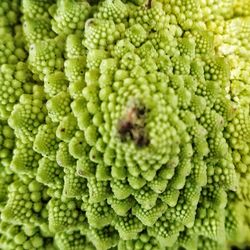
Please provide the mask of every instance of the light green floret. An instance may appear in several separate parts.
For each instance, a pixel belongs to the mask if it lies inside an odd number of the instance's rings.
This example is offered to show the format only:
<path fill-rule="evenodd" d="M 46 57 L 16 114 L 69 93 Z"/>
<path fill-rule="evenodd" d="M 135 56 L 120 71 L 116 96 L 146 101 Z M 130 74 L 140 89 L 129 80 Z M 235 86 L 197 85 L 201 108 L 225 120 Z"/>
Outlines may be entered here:
<path fill-rule="evenodd" d="M 167 186 L 169 179 L 172 178 L 174 171 L 174 169 L 172 168 L 168 168 L 167 166 L 164 170 L 164 165 L 161 170 L 157 171 L 156 175 L 155 175 L 154 179 L 149 182 L 148 181 L 148 186 L 155 192 L 159 194 L 159 193 L 163 193 Z M 169 171 L 169 173 L 166 173 L 166 169 L 168 169 Z"/>
<path fill-rule="evenodd" d="M 180 191 L 176 189 L 171 187 L 170 185 L 163 193 L 159 195 L 159 198 L 165 203 L 171 207 L 175 207 L 177 203 L 179 197 Z"/>
<path fill-rule="evenodd" d="M 144 232 L 140 233 L 138 239 L 129 240 L 127 241 L 119 241 L 118 248 L 120 250 L 160 250 L 166 249 L 159 245 L 159 243 L 155 238 L 148 235 L 147 232 L 143 231 Z"/>
<path fill-rule="evenodd" d="M 85 24 L 85 38 L 83 41 L 84 46 L 89 49 L 105 49 L 114 44 L 115 41 L 120 37 L 120 33 L 125 31 L 124 30 L 123 31 L 124 27 L 122 24 L 118 26 L 119 25 L 115 25 L 113 21 L 94 19 L 88 19 L 88 20 Z"/>
<path fill-rule="evenodd" d="M 186 157 L 180 156 L 179 162 L 175 169 L 174 175 L 173 176 L 169 181 L 169 185 L 174 188 L 178 190 L 182 189 L 184 186 L 186 182 L 186 177 L 190 174 L 192 167 L 192 158 L 190 157 Z M 183 149 L 186 150 L 184 148 L 181 148 L 181 152 Z"/>
<path fill-rule="evenodd" d="M 202 96 L 194 95 L 192 95 L 192 97 L 190 105 L 190 109 L 194 115 L 198 118 L 202 115 L 206 107 L 206 98 Z M 196 127 L 195 129 L 197 129 Z M 192 131 L 192 128 L 191 129 Z"/>
<path fill-rule="evenodd" d="M 195 217 L 195 213 L 197 208 L 197 204 L 199 200 L 201 188 L 198 184 L 192 184 L 196 182 L 190 178 L 188 178 L 186 182 L 185 186 L 180 192 L 177 203 L 174 207 L 169 208 L 166 212 L 165 215 L 167 219 L 174 220 L 179 223 L 181 223 L 186 226 L 189 227 L 193 226 L 194 221 Z"/>
<path fill-rule="evenodd" d="M 77 113 L 82 111 L 84 110 L 80 109 L 80 104 L 81 106 L 85 100 L 86 103 L 86 107 L 89 112 L 90 113 L 94 115 L 96 113 L 100 110 L 99 93 L 99 89 L 100 91 L 98 84 L 109 84 L 111 83 L 109 75 L 104 75 L 108 77 L 106 77 L 102 79 L 101 77 L 99 78 L 100 82 L 98 83 L 97 79 L 95 79 L 99 77 L 99 74 L 97 74 L 96 70 L 92 69 L 94 70 L 87 71 L 85 77 L 85 78 L 87 85 L 83 90 L 82 93 L 83 98 L 79 98 L 79 100 L 76 100 L 76 104 L 74 107 L 76 108 L 74 110 L 77 118 Z M 72 103 L 72 107 L 73 109 L 73 105 Z"/>
<path fill-rule="evenodd" d="M 30 45 L 40 41 L 41 40 L 43 40 L 53 38 L 55 37 L 55 33 L 51 30 L 51 26 L 50 21 L 47 17 L 42 17 L 38 19 L 37 19 L 26 17 L 24 22 L 23 23 L 23 30 L 26 41 L 28 45 Z"/>
<path fill-rule="evenodd" d="M 150 57 L 143 58 L 140 66 L 136 66 L 133 70 L 132 68 L 131 74 L 130 72 L 131 77 L 140 77 L 138 76 L 144 77 L 146 72 L 148 73 L 152 73 L 157 71 L 158 67 L 157 69 L 158 66 L 154 59 L 153 59 L 149 56 Z"/>
<path fill-rule="evenodd" d="M 95 246 L 97 250 L 106 250 L 116 246 L 119 240 L 119 236 L 116 230 L 111 226 L 107 226 L 101 229 L 90 228 L 90 230 L 87 235 L 88 235 L 88 237 L 94 245 Z"/>
<path fill-rule="evenodd" d="M 236 105 L 231 100 L 227 99 L 224 98 L 223 94 L 222 94 L 216 98 L 214 105 L 214 108 L 216 111 L 217 112 L 224 117 L 225 123 L 226 127 L 230 121 L 235 117 L 236 113 Z"/>
<path fill-rule="evenodd" d="M 77 162 L 77 171 L 78 175 L 79 175 L 86 178 L 93 177 L 96 175 L 96 163 L 90 160 L 89 156 L 86 153 L 83 157 L 82 155 L 81 157 Z"/>
<path fill-rule="evenodd" d="M 83 89 L 86 85 L 85 81 L 83 79 L 79 79 L 79 80 L 72 82 L 70 82 L 68 89 L 68 91 L 72 99 L 77 99 L 81 97 L 82 95 L 82 91 Z"/>
<path fill-rule="evenodd" d="M 111 52 L 113 56 L 119 58 L 123 57 L 126 53 L 131 52 L 133 52 L 135 50 L 135 46 L 131 43 L 130 42 L 128 39 L 122 39 L 118 41 L 114 46 L 113 50 Z"/>
<path fill-rule="evenodd" d="M 214 20 L 212 21 L 217 20 L 221 22 L 222 22 L 224 18 L 227 19 L 232 18 L 232 17 L 234 10 L 234 4 L 238 1 L 230 0 L 221 0 L 223 1 L 217 0 L 212 1 L 214 2 L 206 1 L 201 1 L 201 3 L 200 5 L 202 10 L 204 21 L 207 21 L 209 25 L 211 23 L 208 21 Z M 242 2 L 242 0 L 241 0 L 238 2 Z"/>
<path fill-rule="evenodd" d="M 174 245 L 178 245 L 179 247 L 183 247 L 185 249 L 197 249 L 198 237 L 199 236 L 191 232 L 190 231 L 187 227 L 185 230 L 180 232 L 177 243 Z"/>
<path fill-rule="evenodd" d="M 117 0 L 105 0 L 99 4 L 97 11 L 94 14 L 94 18 L 101 19 L 105 19 L 114 21 L 116 23 L 124 23 L 124 22 L 128 15 L 129 11 L 127 5 L 122 2 L 123 1 Z"/>
<path fill-rule="evenodd" d="M 21 48 L 24 52 L 25 50 L 25 55 L 22 60 L 27 59 L 28 53 L 27 53 L 25 37 L 24 36 L 23 29 L 22 25 L 18 24 L 19 25 L 15 25 L 14 34 L 15 44 L 17 48 Z"/>
<path fill-rule="evenodd" d="M 132 211 L 133 214 L 145 225 L 149 227 L 153 226 L 155 223 L 162 215 L 168 208 L 162 201 L 158 200 L 155 205 L 155 206 L 149 209 L 144 206 L 138 205 L 133 206 Z"/>
<path fill-rule="evenodd" d="M 118 232 L 119 232 L 119 236 L 124 240 L 130 240 L 138 237 L 138 235 L 145 227 L 138 218 L 133 215 L 129 213 L 129 214 L 123 217 L 117 217 L 115 221 L 115 227 Z"/>
<path fill-rule="evenodd" d="M 177 89 L 178 100 L 178 104 L 180 108 L 184 109 L 188 109 L 191 103 L 191 99 L 193 95 L 191 94 L 193 93 L 186 88 L 184 87 Z"/>
<path fill-rule="evenodd" d="M 34 44 L 31 45 L 29 49 L 29 56 L 28 60 L 29 66 L 32 72 L 39 77 L 40 80 L 43 80 L 45 75 L 48 74 L 52 73 L 57 70 L 61 70 L 63 68 L 64 60 L 62 54 L 63 45 L 62 42 L 62 37 L 57 37 L 54 39 L 40 40 Z"/>
<path fill-rule="evenodd" d="M 73 58 L 85 55 L 86 53 L 86 48 L 83 46 L 82 41 L 82 35 L 78 34 L 71 34 L 67 36 L 66 43 L 66 49 L 65 47 L 67 58 Z"/>
<path fill-rule="evenodd" d="M 15 146 L 15 138 L 13 130 L 9 127 L 5 121 L 0 121 L 0 167 L 3 167 L 8 168 L 10 165 L 11 160 L 13 152 L 13 150 Z"/>
<path fill-rule="evenodd" d="M 158 55 L 158 54 L 153 45 L 150 41 L 147 41 L 141 45 L 137 50 L 138 56 L 139 54 L 141 58 L 153 58 L 155 59 Z"/>
<path fill-rule="evenodd" d="M 105 77 L 106 73 L 108 75 L 116 72 L 116 71 L 118 67 L 118 60 L 117 60 L 114 58 L 106 58 L 108 59 L 103 59 L 100 65 L 100 73 L 104 75 Z M 101 93 L 100 94 L 101 96 Z"/>
<path fill-rule="evenodd" d="M 137 202 L 141 205 L 141 207 L 147 210 L 150 209 L 155 206 L 157 198 L 158 195 L 146 185 L 144 185 L 141 189 L 137 190 L 136 190 L 132 193 Z"/>
<path fill-rule="evenodd" d="M 206 108 L 204 112 L 200 118 L 199 121 L 202 126 L 209 132 L 207 133 L 213 134 L 213 133 L 221 131 L 224 127 L 224 120 L 222 116 L 214 110 L 212 109 Z"/>
<path fill-rule="evenodd" d="M 56 153 L 56 160 L 58 164 L 62 167 L 67 168 L 71 168 L 76 165 L 76 162 L 72 155 L 69 152 L 68 144 L 64 142 L 62 142 L 59 144 L 59 148 Z"/>
<path fill-rule="evenodd" d="M 196 249 L 201 250 L 225 250 L 229 248 L 226 248 L 225 244 L 220 244 L 216 241 L 212 240 L 211 239 L 207 237 L 199 236 L 198 243 L 198 248 Z"/>
<path fill-rule="evenodd" d="M 201 61 L 199 60 L 194 60 L 196 61 L 192 61 L 190 67 L 190 73 L 193 78 L 194 81 L 193 82 L 192 86 L 189 85 L 190 87 L 196 91 L 197 87 L 199 86 L 197 81 L 201 82 L 201 83 L 205 81 L 203 65 Z"/>
<path fill-rule="evenodd" d="M 131 70 L 133 69 L 141 63 L 141 60 L 139 56 L 133 52 L 129 52 L 127 53 L 121 58 L 120 63 L 120 68 L 123 70 Z M 122 79 L 120 80 L 124 80 L 126 79 Z"/>
<path fill-rule="evenodd" d="M 89 51 L 87 55 L 87 65 L 88 69 L 98 69 L 102 61 L 103 60 L 109 57 L 109 55 L 107 51 L 100 49 L 93 49 Z"/>
<path fill-rule="evenodd" d="M 82 228 L 86 222 L 86 218 L 84 213 L 81 211 L 80 206 L 81 202 L 72 199 L 68 199 L 60 200 L 62 199 L 51 198 L 48 204 L 49 216 L 49 228 L 51 231 L 55 233 L 67 231 L 78 230 Z"/>
<path fill-rule="evenodd" d="M 5 64 L 1 65 L 0 72 L 0 118 L 6 120 L 10 115 L 12 111 L 15 104 L 18 103 L 20 97 L 23 93 L 31 91 L 30 90 L 30 73 L 27 68 L 27 64 L 20 62 L 15 65 Z"/>
<path fill-rule="evenodd" d="M 160 56 L 159 57 L 157 61 L 156 59 L 156 63 L 158 70 L 166 74 L 167 75 L 172 75 L 173 70 L 173 66 L 171 61 L 168 55 L 162 55 Z M 147 60 L 145 60 L 145 64 L 147 64 Z"/>
<path fill-rule="evenodd" d="M 163 5 L 159 2 L 153 1 L 148 1 L 147 6 L 146 4 L 140 7 L 135 9 L 131 14 L 129 21 L 130 26 L 131 25 L 139 23 L 141 25 L 148 31 L 152 30 L 153 31 L 159 31 L 160 29 L 168 27 L 169 23 L 169 16 L 167 16 L 163 9 Z"/>
<path fill-rule="evenodd" d="M 56 133 L 57 137 L 65 142 L 69 142 L 74 135 L 77 130 L 77 122 L 75 117 L 71 114 L 68 114 L 70 115 L 64 117 L 60 122 L 59 126 L 57 128 Z"/>
<path fill-rule="evenodd" d="M 13 37 L 10 35 L 3 37 L 3 38 L 0 43 L 0 56 L 1 54 L 0 62 L 1 66 L 3 64 L 14 64 L 18 62 L 18 59 L 14 53 L 15 49 L 15 46 Z"/>
<path fill-rule="evenodd" d="M 53 243 L 53 238 L 49 236 L 44 235 L 43 231 L 38 227 L 32 226 L 20 226 L 14 225 L 16 226 L 3 222 L 2 222 L 0 226 L 2 230 L 0 230 L 3 235 L 0 239 L 0 246 L 2 249 L 15 250 L 54 250 L 56 249 Z"/>
<path fill-rule="evenodd" d="M 50 99 L 48 101 L 46 104 L 46 106 L 48 110 L 48 114 L 52 121 L 56 123 L 56 122 L 60 122 L 63 118 L 69 114 L 71 110 L 70 105 L 71 101 L 70 94 L 69 96 L 68 92 L 62 91 L 61 92 L 54 96 Z"/>
<path fill-rule="evenodd" d="M 88 178 L 89 199 L 89 202 L 92 203 L 98 203 L 105 200 L 109 197 L 110 197 L 112 193 L 111 194 L 110 183 L 107 181 L 98 181 L 94 178 Z"/>
<path fill-rule="evenodd" d="M 175 220 L 168 220 L 164 215 L 160 217 L 153 226 L 148 228 L 147 230 L 149 235 L 150 235 L 156 238 L 159 242 L 161 247 L 169 247 L 173 246 L 177 239 L 180 231 L 183 230 L 183 226 L 182 223 L 174 221 Z"/>
<path fill-rule="evenodd" d="M 249 16 L 250 14 L 250 6 L 248 1 L 246 0 L 242 0 L 238 1 L 233 1 L 234 5 L 234 11 L 237 16 Z"/>
<path fill-rule="evenodd" d="M 53 21 L 52 19 L 52 29 L 58 34 L 66 34 L 66 35 L 74 33 L 78 33 L 80 34 L 84 28 L 84 24 L 90 13 L 91 8 L 88 2 L 86 1 L 82 1 L 66 0 L 64 1 L 59 1 L 56 6 L 55 4 L 51 9 L 52 15 L 54 19 Z"/>
<path fill-rule="evenodd" d="M 64 62 L 65 72 L 66 78 L 67 76 L 68 81 L 73 82 L 73 81 L 82 80 L 84 79 L 86 62 L 86 57 L 84 56 L 79 56 L 81 57 L 77 57 L 69 59 Z"/>
<path fill-rule="evenodd" d="M 12 183 L 14 178 L 15 178 L 11 172 L 6 169 L 8 168 L 1 166 L 0 167 L 0 208 L 1 212 L 2 210 L 6 204 L 6 203 L 8 199 L 8 188 L 11 183 Z"/>
<path fill-rule="evenodd" d="M 122 200 L 116 199 L 118 198 L 110 197 L 107 200 L 108 203 L 114 211 L 116 215 L 121 216 L 126 216 L 132 207 L 136 204 L 134 199 L 133 199 L 132 196 L 129 197 Z"/>
<path fill-rule="evenodd" d="M 225 158 L 223 159 L 228 158 L 229 154 L 228 147 L 228 145 L 225 138 L 223 137 L 223 133 L 219 131 L 220 132 L 215 133 L 211 138 L 209 135 L 208 140 L 208 142 L 211 156 L 218 159 Z"/>
<path fill-rule="evenodd" d="M 224 243 L 225 239 L 225 213 L 224 209 L 226 205 L 226 193 L 223 189 L 218 187 L 215 185 L 211 186 L 209 185 L 203 189 L 199 201 L 195 219 L 194 226 L 192 229 L 196 233 L 205 237 L 207 237 L 219 243 Z"/>
<path fill-rule="evenodd" d="M 85 137 L 86 141 L 90 146 L 94 146 L 97 142 L 99 135 L 97 126 L 93 125 L 89 125 L 86 129 L 85 133 Z"/>
<path fill-rule="evenodd" d="M 58 247 L 59 249 L 64 250 L 95 250 L 94 246 L 88 241 L 85 235 L 83 235 L 78 231 L 74 231 L 65 233 L 67 232 L 57 233 L 55 236 L 55 243 Z"/>
<path fill-rule="evenodd" d="M 244 156 L 241 163 L 240 163 L 238 167 L 240 168 L 241 174 L 239 181 L 239 188 L 237 194 L 238 198 L 245 203 L 244 204 L 244 205 L 246 209 L 245 217 L 244 220 L 246 220 L 245 223 L 248 221 L 249 221 L 248 214 L 249 210 L 248 206 L 250 202 L 250 192 L 248 179 L 249 177 L 249 167 L 246 168 L 244 167 L 249 166 L 249 160 L 248 156 Z M 247 229 L 248 231 L 249 233 L 249 229 Z"/>
<path fill-rule="evenodd" d="M 90 151 L 89 152 L 89 156 L 90 160 L 96 164 L 97 164 L 96 178 L 99 180 L 110 180 L 111 172 L 110 174 L 111 169 L 110 166 L 108 166 L 104 165 L 102 158 L 102 154 L 101 153 L 96 147 L 92 147 Z M 102 175 L 103 173 L 103 177 Z"/>
<path fill-rule="evenodd" d="M 39 126 L 44 122 L 45 118 L 47 112 L 44 103 L 44 94 L 42 88 L 39 86 L 34 86 L 32 95 L 25 94 L 21 96 L 19 103 L 15 106 L 13 111 L 8 121 L 9 125 L 14 129 L 16 135 L 23 143 L 27 143 L 33 141 L 37 133 Z"/>
<path fill-rule="evenodd" d="M 44 79 L 44 90 L 47 95 L 49 95 L 49 97 L 52 97 L 58 94 L 62 91 L 66 91 L 68 86 L 68 82 L 65 76 L 64 72 L 58 71 L 56 71 L 51 74 L 46 75 Z"/>
<path fill-rule="evenodd" d="M 227 239 L 228 241 L 233 243 L 234 244 L 241 245 L 249 236 L 249 230 L 247 227 L 247 222 L 245 218 L 246 212 L 247 214 L 247 209 L 244 205 L 244 203 L 240 202 L 239 201 L 234 193 L 229 193 L 229 198 L 228 196 L 229 201 L 227 204 L 225 214 L 225 226 Z"/>
<path fill-rule="evenodd" d="M 134 25 L 125 30 L 125 36 L 135 47 L 139 47 L 146 39 L 147 37 L 147 33 L 143 27 L 139 24 L 134 24 Z"/>
<path fill-rule="evenodd" d="M 86 142 L 84 135 L 84 132 L 80 131 L 77 131 L 70 141 L 69 144 L 69 151 L 72 156 L 76 159 L 80 159 L 82 156 L 87 155 L 87 151 L 88 153 L 90 149 Z"/>
<path fill-rule="evenodd" d="M 23 180 L 17 180 L 12 183 L 9 187 L 9 194 L 7 203 L 2 212 L 1 217 L 3 221 L 7 221 L 16 224 L 35 224 L 39 225 L 45 222 L 47 218 L 47 212 L 45 206 L 48 200 L 47 194 L 46 193 L 46 189 L 44 189 L 43 185 L 34 180 L 27 177 L 23 177 Z"/>
<path fill-rule="evenodd" d="M 161 50 L 159 51 L 164 52 L 169 56 L 179 55 L 180 53 L 180 52 L 177 47 L 177 42 L 176 37 L 177 37 L 181 36 L 181 32 L 180 35 L 177 28 L 179 26 L 176 26 L 176 31 L 169 30 L 168 29 L 166 33 L 164 29 L 162 29 L 158 32 L 151 32 L 148 37 L 148 39 L 154 46 L 156 50 Z M 177 33 L 179 34 L 174 34 Z"/>
<path fill-rule="evenodd" d="M 100 229 L 106 226 L 111 224 L 115 217 L 114 211 L 111 208 L 107 203 L 106 201 L 102 201 L 102 202 L 90 204 L 86 204 L 86 216 L 88 220 L 88 222 L 91 227 Z"/>
<path fill-rule="evenodd" d="M 72 166 L 70 167 L 64 168 L 64 174 L 65 172 L 64 178 L 64 182 L 63 195 L 68 198 L 85 199 L 87 200 L 88 196 L 88 192 L 87 181 L 86 179 L 81 177 L 82 176 L 77 175 L 76 170 L 74 166 Z"/>
<path fill-rule="evenodd" d="M 9 1 L 7 0 L 3 0 L 0 4 L 0 31 L 2 27 L 11 26 L 13 27 L 18 21 L 19 15 L 20 15 L 20 11 L 19 7 L 20 5 L 20 1 L 18 0 Z"/>
<path fill-rule="evenodd" d="M 185 36 L 190 37 L 195 40 L 195 53 L 198 55 L 210 55 L 214 53 L 214 38 L 211 34 L 206 31 L 195 29 L 196 30 L 192 30 L 191 33 L 187 32 L 186 31 Z"/>
<path fill-rule="evenodd" d="M 136 176 L 136 177 L 129 174 L 128 175 L 128 181 L 130 186 L 134 189 L 138 190 L 142 188 L 146 183 L 146 180 L 141 176 L 140 175 Z M 124 175 L 123 178 L 125 177 Z"/>
<path fill-rule="evenodd" d="M 77 174 L 85 178 L 93 177 L 95 176 L 96 168 L 96 164 L 92 162 L 89 158 L 87 154 L 86 154 L 80 158 L 77 162 Z"/>
<path fill-rule="evenodd" d="M 215 58 L 209 57 L 205 57 L 207 58 L 203 58 L 204 66 L 204 75 L 206 80 L 219 81 L 217 82 L 223 83 L 222 87 L 226 86 L 224 84 L 228 82 L 229 78 L 229 66 L 224 58 L 220 57 Z"/>
<path fill-rule="evenodd" d="M 1 27 L 0 25 L 0 32 L 1 36 L 4 35 L 10 34 L 12 32 L 11 27 L 7 26 L 3 26 Z"/>
<path fill-rule="evenodd" d="M 230 134 L 230 139 L 229 137 L 230 144 L 233 148 L 242 150 L 244 147 L 244 143 L 245 141 L 249 141 L 250 135 L 250 120 L 248 115 L 249 111 L 249 107 L 240 106 L 239 107 L 236 112 L 236 114 L 234 118 L 229 124 L 227 128 L 228 133 Z"/>
<path fill-rule="evenodd" d="M 127 180 L 119 180 L 113 179 L 110 184 L 112 189 L 113 194 L 114 192 L 114 197 L 120 200 L 125 199 L 131 195 L 133 191 L 133 190 L 129 184 Z"/>
<path fill-rule="evenodd" d="M 235 167 L 231 159 L 227 156 L 226 155 L 224 159 L 220 159 L 215 165 L 211 166 L 208 167 L 208 183 L 218 183 L 226 189 L 229 190 L 233 190 L 233 191 L 237 189 L 238 183 L 236 174 Z"/>
<path fill-rule="evenodd" d="M 22 11 L 24 14 L 24 15 L 29 17 L 33 19 L 38 19 L 36 18 L 44 17 L 49 18 L 49 15 L 48 10 L 51 5 L 52 2 L 53 4 L 53 0 L 23 0 L 22 3 Z"/>
<path fill-rule="evenodd" d="M 42 154 L 42 156 L 50 158 L 51 160 L 55 159 L 57 150 L 58 150 L 59 144 L 59 140 L 56 136 L 56 134 L 57 124 L 50 121 L 48 121 L 47 124 L 44 124 L 39 127 L 34 141 L 34 145 L 33 147 L 35 151 L 41 154 Z"/>
<path fill-rule="evenodd" d="M 190 60 L 188 56 L 175 56 L 174 58 L 173 56 L 171 61 L 173 65 L 173 73 L 177 75 L 189 75 L 190 71 Z"/>
<path fill-rule="evenodd" d="M 179 38 L 178 44 L 179 50 L 181 55 L 184 56 L 188 56 L 190 60 L 191 59 L 194 59 L 195 55 L 195 50 L 196 46 L 195 39 L 192 37 L 184 37 L 180 39 Z"/>
<path fill-rule="evenodd" d="M 111 172 L 111 168 L 112 167 L 108 166 L 105 165 L 101 163 L 97 165 L 96 170 L 96 176 L 97 180 L 103 181 L 110 180 L 112 179 Z M 95 161 L 95 151 L 93 150 L 91 150 L 90 155 L 91 161 L 93 157 Z M 94 154 L 91 153 L 94 151 Z"/>
<path fill-rule="evenodd" d="M 200 7 L 199 1 L 191 0 L 185 0 L 180 2 L 177 0 L 170 2 L 164 6 L 167 13 L 169 12 L 170 13 L 175 16 L 176 19 L 181 27 L 185 30 L 191 29 L 195 27 L 204 27 L 204 23 L 202 21 L 202 13 Z"/>
<path fill-rule="evenodd" d="M 20 46 L 19 45 L 16 37 L 11 36 L 10 34 L 5 34 L 7 35 L 4 35 L 0 42 L 0 65 L 5 64 L 15 64 L 19 62 L 17 61 L 23 61 L 26 59 L 27 55 L 25 50 Z"/>
<path fill-rule="evenodd" d="M 40 160 L 41 156 L 33 150 L 33 143 L 31 142 L 24 143 L 20 140 L 16 140 L 16 147 L 13 153 L 13 157 L 11 163 L 11 168 L 17 175 L 21 176 L 22 174 L 26 174 L 30 176 L 35 176 L 38 166 L 38 161 Z"/>
<path fill-rule="evenodd" d="M 62 190 L 63 186 L 63 180 L 64 174 L 63 169 L 59 166 L 57 162 L 49 159 L 49 158 L 44 157 L 40 160 L 39 161 L 39 166 L 37 170 L 37 174 L 36 177 L 37 181 L 38 181 L 51 188 L 55 190 Z"/>
<path fill-rule="evenodd" d="M 249 160 L 249 155 L 248 157 L 249 149 L 249 144 L 245 144 L 240 150 L 238 148 L 238 150 L 236 149 L 234 150 L 232 155 L 234 164 L 235 164 L 236 170 L 238 173 L 243 174 L 244 178 L 248 173 L 248 167 L 250 163 Z M 243 181 L 243 179 L 240 180 Z"/>

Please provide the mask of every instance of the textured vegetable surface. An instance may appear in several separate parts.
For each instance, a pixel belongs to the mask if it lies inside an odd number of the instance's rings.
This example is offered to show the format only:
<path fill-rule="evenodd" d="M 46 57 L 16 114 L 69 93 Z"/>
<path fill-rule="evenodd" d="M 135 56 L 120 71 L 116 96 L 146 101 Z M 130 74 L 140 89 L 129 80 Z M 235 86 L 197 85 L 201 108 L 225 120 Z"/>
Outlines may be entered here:
<path fill-rule="evenodd" d="M 250 246 L 250 11 L 250 0 L 124 0 L 87 1 L 83 0 L 1 0 L 0 5 L 0 238 L 0 250 L 38 250 L 104 250 L 108 249 L 127 250 L 219 250 Z"/>

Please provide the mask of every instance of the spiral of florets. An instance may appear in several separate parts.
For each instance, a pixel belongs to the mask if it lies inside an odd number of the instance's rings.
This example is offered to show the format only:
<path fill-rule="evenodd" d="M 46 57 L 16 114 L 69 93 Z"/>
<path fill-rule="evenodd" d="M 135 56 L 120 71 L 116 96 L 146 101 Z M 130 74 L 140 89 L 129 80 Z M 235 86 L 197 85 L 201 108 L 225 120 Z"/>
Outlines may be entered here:
<path fill-rule="evenodd" d="M 89 15 L 90 9 L 89 3 L 86 1 L 80 1 L 76 2 L 76 1 L 67 0 L 65 1 L 60 1 L 58 5 L 54 5 L 51 12 L 53 16 L 54 20 L 52 20 L 52 29 L 58 34 L 67 34 L 76 33 L 76 32 L 80 33 L 84 27 L 85 20 L 87 19 Z"/>
<path fill-rule="evenodd" d="M 82 140 L 88 145 L 85 149 L 88 156 L 83 156 L 76 147 L 76 137 L 69 145 L 69 151 L 77 161 L 77 173 L 87 180 L 88 193 L 90 205 L 86 205 L 86 215 L 89 225 L 97 230 L 105 230 L 108 224 L 114 225 L 122 239 L 131 240 L 146 228 L 149 234 L 157 238 L 162 246 L 172 245 L 185 226 L 192 226 L 196 221 L 195 216 L 203 185 L 219 182 L 222 188 L 234 189 L 236 184 L 234 167 L 227 142 L 222 132 L 229 118 L 226 110 L 230 110 L 231 102 L 224 101 L 219 104 L 218 99 L 227 94 L 223 86 L 227 86 L 229 78 L 227 64 L 222 58 L 214 56 L 214 48 L 210 37 L 206 32 L 198 31 L 182 33 L 177 25 L 169 25 L 167 20 L 164 21 L 169 30 L 169 34 L 165 34 L 162 26 L 147 24 L 147 20 L 134 19 L 134 12 L 125 27 L 125 32 L 119 34 L 121 26 L 111 21 L 100 21 L 98 11 L 94 18 L 86 22 L 86 31 L 83 43 L 87 48 L 87 61 L 85 77 L 86 86 L 82 88 L 82 96 L 75 97 L 71 106 L 82 134 Z M 144 16 L 157 16 L 159 24 L 164 11 L 159 4 L 137 12 Z M 212 163 L 217 167 L 209 165 L 211 158 L 219 159 Z M 164 64 L 157 60 L 158 56 L 164 60 Z M 219 160 L 222 156 L 226 158 L 225 163 Z M 198 231 L 199 220 L 194 229 Z M 90 45 L 90 38 L 95 42 Z M 228 176 L 224 173 L 225 165 Z M 191 24 L 187 21 L 183 26 Z M 175 225 L 168 229 L 169 224 Z M 116 216 L 110 216 L 113 211 Z"/>

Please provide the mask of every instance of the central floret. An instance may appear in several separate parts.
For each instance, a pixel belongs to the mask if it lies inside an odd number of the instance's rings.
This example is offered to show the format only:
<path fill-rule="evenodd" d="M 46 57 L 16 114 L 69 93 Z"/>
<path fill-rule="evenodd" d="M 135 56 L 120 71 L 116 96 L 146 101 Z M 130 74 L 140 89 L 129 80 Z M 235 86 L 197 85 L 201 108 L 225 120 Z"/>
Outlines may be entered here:
<path fill-rule="evenodd" d="M 141 147 L 148 146 L 150 142 L 146 131 L 146 110 L 145 106 L 140 104 L 136 103 L 136 101 L 130 101 L 134 103 L 129 104 L 127 108 L 126 109 L 125 113 L 118 123 L 118 132 L 120 135 L 122 141 L 132 140 L 138 147 Z"/>

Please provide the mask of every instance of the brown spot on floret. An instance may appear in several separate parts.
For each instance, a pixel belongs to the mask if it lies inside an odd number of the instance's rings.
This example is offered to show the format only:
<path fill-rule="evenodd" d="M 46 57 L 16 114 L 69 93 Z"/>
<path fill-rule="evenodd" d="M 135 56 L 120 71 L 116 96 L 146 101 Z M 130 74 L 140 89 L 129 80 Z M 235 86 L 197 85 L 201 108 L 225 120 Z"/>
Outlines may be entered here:
<path fill-rule="evenodd" d="M 127 140 L 133 140 L 135 144 L 139 147 L 148 146 L 149 144 L 149 140 L 145 130 L 145 126 L 146 126 L 145 122 L 147 110 L 146 110 L 145 106 L 137 104 L 138 105 L 134 104 L 128 108 L 123 118 L 119 121 L 118 126 L 118 132 L 123 142 Z"/>

